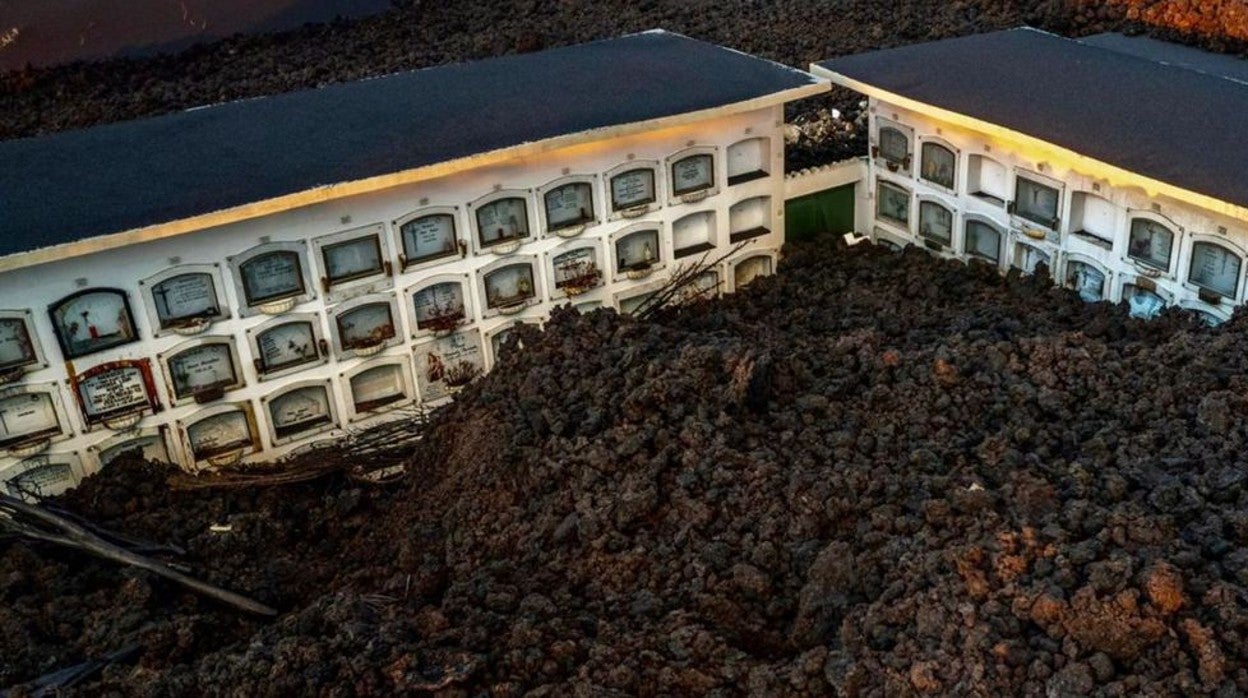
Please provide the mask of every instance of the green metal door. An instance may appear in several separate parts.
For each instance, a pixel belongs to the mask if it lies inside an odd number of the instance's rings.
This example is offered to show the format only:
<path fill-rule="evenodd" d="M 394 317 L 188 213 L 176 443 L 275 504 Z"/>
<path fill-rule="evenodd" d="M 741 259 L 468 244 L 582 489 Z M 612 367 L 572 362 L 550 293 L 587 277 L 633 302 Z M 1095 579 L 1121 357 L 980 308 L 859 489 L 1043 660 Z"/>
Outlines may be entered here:
<path fill-rule="evenodd" d="M 788 242 L 808 240 L 822 233 L 828 232 L 837 234 L 854 231 L 855 185 L 851 183 L 787 201 L 785 209 L 785 237 Z"/>

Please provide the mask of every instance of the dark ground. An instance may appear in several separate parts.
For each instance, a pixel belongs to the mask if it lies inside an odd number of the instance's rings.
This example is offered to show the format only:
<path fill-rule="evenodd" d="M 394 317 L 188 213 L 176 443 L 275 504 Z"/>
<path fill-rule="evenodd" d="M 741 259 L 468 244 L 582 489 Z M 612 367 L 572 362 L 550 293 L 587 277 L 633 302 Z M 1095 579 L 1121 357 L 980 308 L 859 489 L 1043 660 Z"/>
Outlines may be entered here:
<path fill-rule="evenodd" d="M 128 532 L 184 544 L 194 573 L 283 609 L 275 622 L 247 618 L 148 575 L 36 545 L 0 541 L 0 686 L 12 685 L 136 641 L 144 647 L 137 662 L 114 666 L 79 692 L 89 695 L 365 695 L 413 693 L 444 683 L 443 695 L 1101 695 L 1248 694 L 1248 488 L 1245 464 L 1248 327 L 1240 316 L 1216 331 L 1175 312 L 1149 324 L 1127 319 L 1123 308 L 1084 304 L 1072 293 L 910 253 L 903 257 L 825 240 L 788 250 L 779 275 L 732 297 L 645 324 L 606 313 L 557 317 L 546 332 L 440 412 L 405 484 L 365 489 L 339 479 L 228 494 L 170 492 L 159 468 L 134 464 L 110 469 L 65 498 L 72 509 Z M 1228 4 L 1184 2 L 915 2 L 871 3 L 410 3 L 389 15 L 270 37 L 238 38 L 173 57 L 28 71 L 3 77 L 0 132 L 12 137 L 464 58 L 527 50 L 660 25 L 797 65 L 840 53 L 1026 23 L 1074 34 L 1136 26 L 1125 14 L 1198 32 L 1240 30 L 1208 15 Z M 857 139 L 819 135 L 845 126 L 819 117 L 819 108 L 840 107 L 852 123 L 854 98 L 839 95 L 795 108 L 794 119 L 816 137 L 795 149 L 797 165 L 861 152 Z"/>
<path fill-rule="evenodd" d="M 894 2 L 871 0 L 737 0 L 729 3 L 704 0 L 643 0 L 636 2 L 593 2 L 518 0 L 448 2 L 397 0 L 392 12 L 265 36 L 241 36 L 197 47 L 176 55 L 29 69 L 0 75 L 0 140 L 167 112 L 204 104 L 274 93 L 439 64 L 557 46 L 661 27 L 803 68 L 812 62 L 850 53 L 1028 24 L 1071 36 L 1107 31 L 1144 31 L 1218 50 L 1244 52 L 1248 35 L 1248 12 L 1240 0 L 1209 1 L 1177 0 L 909 0 Z M 789 169 L 837 160 L 864 152 L 864 140 L 851 126 L 858 112 L 858 96 L 840 89 L 830 96 L 790 105 L 789 119 L 803 128 L 803 139 L 789 148 Z M 831 119 L 830 110 L 839 109 L 844 120 Z"/>
<path fill-rule="evenodd" d="M 406 482 L 392 489 L 358 488 L 338 480 L 224 495 L 169 493 L 153 468 L 117 466 L 68 496 L 73 509 L 127 531 L 185 543 L 195 571 L 285 611 L 272 623 L 248 619 L 140 573 L 19 542 L 0 548 L 0 684 L 15 683 L 133 641 L 145 646 L 138 664 L 113 666 L 85 694 L 378 695 L 449 683 L 442 695 L 919 695 L 1239 695 L 1248 692 L 1248 483 L 1242 455 L 1248 445 L 1248 327 L 1241 315 L 1216 331 L 1177 311 L 1149 324 L 1127 318 L 1124 307 L 1084 304 L 1074 293 L 913 252 L 900 257 L 865 245 L 845 250 L 826 239 L 789 250 L 779 274 L 728 298 L 645 323 L 607 313 L 562 315 L 437 415 Z M 212 523 L 232 523 L 230 533 L 209 532 Z"/>

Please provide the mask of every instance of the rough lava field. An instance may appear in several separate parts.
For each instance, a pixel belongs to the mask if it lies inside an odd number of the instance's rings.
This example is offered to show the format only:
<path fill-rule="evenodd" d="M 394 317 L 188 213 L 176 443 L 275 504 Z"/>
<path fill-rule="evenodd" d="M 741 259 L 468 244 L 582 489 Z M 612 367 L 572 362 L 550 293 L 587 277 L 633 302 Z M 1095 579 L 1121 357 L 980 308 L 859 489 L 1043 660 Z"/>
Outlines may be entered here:
<path fill-rule="evenodd" d="M 361 488 L 338 479 L 223 494 L 169 492 L 158 466 L 130 463 L 110 469 L 67 496 L 63 505 L 118 529 L 186 545 L 192 570 L 283 610 L 272 622 L 251 619 L 144 574 L 19 542 L 0 548 L 0 683 L 12 684 L 135 641 L 144 647 L 136 663 L 113 665 L 82 694 L 374 695 L 439 689 L 444 696 L 587 695 L 1243 695 L 1248 684 L 1248 480 L 1242 455 L 1248 445 L 1248 327 L 1242 314 L 1216 330 L 1177 310 L 1149 323 L 1129 318 L 1124 306 L 1090 305 L 1041 277 L 1001 277 L 986 268 L 826 239 L 790 248 L 777 276 L 759 280 L 741 293 L 640 322 L 617 314 L 560 312 L 545 329 L 516 336 L 525 345 L 436 415 L 400 486 Z"/>
<path fill-rule="evenodd" d="M 146 573 L 19 539 L 0 540 L 0 688 L 27 697 L 36 677 L 137 643 L 139 653 L 69 692 L 84 695 L 293 695 L 588 696 L 663 695 L 1027 696 L 1248 695 L 1248 320 L 1242 312 L 1218 329 L 1175 309 L 1150 322 L 1129 319 L 1125 307 L 1087 303 L 1041 276 L 1021 276 L 826 238 L 787 247 L 778 272 L 738 293 L 638 321 L 605 310 L 584 316 L 561 310 L 542 331 L 521 329 L 501 366 L 435 413 L 399 484 L 365 487 L 337 475 L 286 487 L 186 492 L 166 488 L 167 466 L 123 461 L 56 502 L 112 529 L 185 546 L 191 573 L 281 609 L 273 621 L 247 616 Z M 23 70 L 0 76 L 0 138 L 19 137 L 423 66 L 566 44 L 660 26 L 799 66 L 835 55 L 1028 23 L 1068 35 L 1142 30 L 1219 50 L 1243 52 L 1248 26 L 1240 3 L 1185 0 L 1007 1 L 547 3 L 509 0 L 496 3 L 401 2 L 387 14 L 267 36 L 237 37 L 170 56 Z M 837 93 L 791 106 L 790 168 L 860 154 L 856 96 Z"/>

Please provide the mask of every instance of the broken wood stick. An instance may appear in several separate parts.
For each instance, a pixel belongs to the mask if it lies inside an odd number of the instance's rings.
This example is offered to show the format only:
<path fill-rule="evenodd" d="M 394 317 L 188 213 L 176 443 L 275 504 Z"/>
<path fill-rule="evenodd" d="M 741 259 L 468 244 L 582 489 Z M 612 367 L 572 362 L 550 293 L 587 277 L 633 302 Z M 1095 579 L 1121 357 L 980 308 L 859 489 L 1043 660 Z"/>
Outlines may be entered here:
<path fill-rule="evenodd" d="M 209 584 L 172 568 L 164 563 L 138 554 L 105 540 L 78 524 L 37 505 L 32 504 L 0 492 L 0 528 L 6 528 L 31 539 L 44 541 L 91 553 L 102 558 L 141 568 L 178 583 L 201 594 L 248 612 L 268 616 L 278 614 L 275 609 L 238 594 Z"/>

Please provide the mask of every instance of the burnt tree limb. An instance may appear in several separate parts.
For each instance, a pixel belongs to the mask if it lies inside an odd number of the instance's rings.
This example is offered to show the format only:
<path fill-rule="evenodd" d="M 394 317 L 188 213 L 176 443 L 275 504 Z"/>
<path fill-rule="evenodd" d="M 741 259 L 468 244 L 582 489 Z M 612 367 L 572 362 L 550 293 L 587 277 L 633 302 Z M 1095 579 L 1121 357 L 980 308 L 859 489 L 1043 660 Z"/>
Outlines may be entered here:
<path fill-rule="evenodd" d="M 163 563 L 126 549 L 102 538 L 78 523 L 38 505 L 31 504 L 6 494 L 0 494 L 0 530 L 7 530 L 25 537 L 87 552 L 107 560 L 137 567 L 180 584 L 200 594 L 248 612 L 271 617 L 278 613 L 275 609 L 231 591 L 220 588 L 190 576 Z"/>

